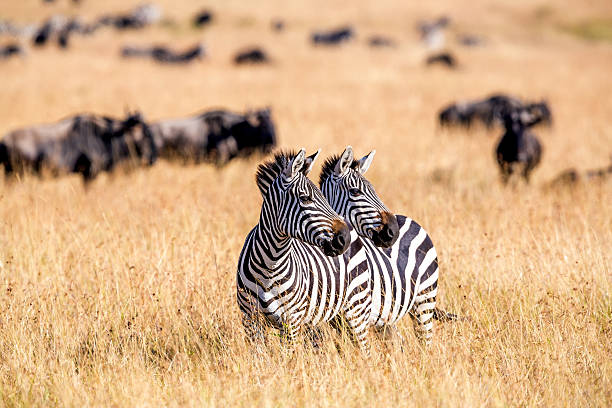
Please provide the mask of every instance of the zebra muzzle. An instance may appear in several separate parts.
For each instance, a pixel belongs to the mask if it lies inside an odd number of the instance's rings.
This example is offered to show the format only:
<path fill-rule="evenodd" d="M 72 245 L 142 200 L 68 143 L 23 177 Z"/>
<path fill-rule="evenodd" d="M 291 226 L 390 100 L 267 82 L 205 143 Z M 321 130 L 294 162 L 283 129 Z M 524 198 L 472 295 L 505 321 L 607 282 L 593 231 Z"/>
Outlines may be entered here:
<path fill-rule="evenodd" d="M 333 237 L 329 240 L 324 242 L 322 248 L 326 256 L 337 256 L 343 253 L 347 250 L 350 243 L 350 232 L 348 227 L 345 222 L 340 220 L 333 221 L 332 227 Z"/>
<path fill-rule="evenodd" d="M 397 220 L 395 215 L 389 212 L 381 212 L 381 222 L 382 224 L 379 230 L 372 232 L 371 237 L 372 240 L 376 246 L 381 247 L 387 248 L 392 246 L 396 241 L 399 235 L 399 228 Z"/>

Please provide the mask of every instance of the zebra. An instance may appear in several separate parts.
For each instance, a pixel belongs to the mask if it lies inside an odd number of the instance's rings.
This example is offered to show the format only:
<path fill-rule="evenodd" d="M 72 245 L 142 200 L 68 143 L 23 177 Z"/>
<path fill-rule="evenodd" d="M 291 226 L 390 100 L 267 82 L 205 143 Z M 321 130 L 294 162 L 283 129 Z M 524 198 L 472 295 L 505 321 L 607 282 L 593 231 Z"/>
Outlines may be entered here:
<path fill-rule="evenodd" d="M 436 308 L 437 285 L 439 272 L 436 250 L 427 232 L 416 222 L 402 215 L 395 216 L 396 224 L 390 229 L 395 230 L 395 237 L 383 242 L 378 236 L 387 234 L 383 221 L 389 218 L 389 211 L 377 195 L 372 185 L 364 176 L 371 164 L 375 154 L 374 150 L 359 160 L 355 160 L 352 148 L 348 146 L 340 156 L 332 156 L 325 161 L 319 180 L 321 191 L 335 211 L 339 213 L 359 235 L 367 252 L 368 267 L 371 273 L 372 301 L 371 313 L 369 322 L 378 332 L 395 331 L 395 324 L 407 313 L 412 317 L 416 338 L 428 345 L 432 339 L 433 318 L 441 321 L 458 319 L 456 315 L 448 313 Z"/>
<path fill-rule="evenodd" d="M 363 351 L 369 354 L 369 345 L 366 337 L 371 303 L 369 274 L 363 246 L 355 231 L 351 232 L 343 219 L 333 210 L 314 183 L 307 177 L 319 152 L 307 157 L 303 148 L 297 153 L 277 153 L 272 161 L 259 165 L 256 179 L 263 201 L 259 222 L 247 236 L 239 258 L 237 270 L 237 302 L 242 315 L 242 322 L 249 339 L 256 340 L 262 337 L 260 318 L 269 325 L 280 330 L 282 338 L 292 345 L 302 327 L 310 328 L 340 316 L 346 321 L 354 338 Z"/>

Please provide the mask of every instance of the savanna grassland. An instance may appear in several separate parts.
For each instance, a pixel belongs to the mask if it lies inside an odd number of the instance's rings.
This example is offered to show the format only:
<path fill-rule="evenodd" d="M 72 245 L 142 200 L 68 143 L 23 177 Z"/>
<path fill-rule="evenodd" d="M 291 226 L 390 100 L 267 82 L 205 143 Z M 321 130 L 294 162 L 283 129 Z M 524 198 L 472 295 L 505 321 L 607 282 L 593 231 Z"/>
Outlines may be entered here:
<path fill-rule="evenodd" d="M 406 342 L 402 348 L 373 338 L 373 357 L 366 361 L 348 340 L 331 335 L 320 351 L 301 343 L 294 354 L 285 353 L 273 335 L 268 348 L 259 352 L 247 347 L 235 301 L 235 275 L 237 259 L 245 237 L 258 220 L 261 201 L 253 176 L 260 158 L 236 161 L 223 168 L 158 163 L 152 168 L 100 177 L 86 190 L 77 176 L 42 181 L 32 176 L 11 184 L 0 180 L 0 406 L 520 406 L 611 406 L 612 398 L 612 181 L 546 190 L 546 183 L 567 166 L 583 170 L 607 165 L 612 149 L 612 3 L 606 0 L 582 2 L 480 1 L 463 2 L 327 1 L 206 2 L 218 15 L 214 23 L 200 32 L 190 27 L 189 19 L 202 5 L 186 1 L 158 0 L 166 15 L 177 22 L 121 33 L 108 29 L 87 38 L 75 37 L 68 52 L 52 46 L 29 52 L 28 56 L 0 62 L 0 134 L 24 125 L 54 121 L 83 110 L 121 116 L 126 109 L 141 109 L 149 120 L 180 116 L 216 106 L 239 110 L 271 105 L 281 146 L 338 154 L 350 143 L 359 155 L 375 148 L 378 152 L 368 176 L 390 210 L 413 217 L 428 230 L 437 246 L 441 269 L 439 302 L 442 307 L 470 317 L 469 321 L 435 326 L 435 341 L 429 349 L 419 348 L 408 319 L 399 325 Z M 445 103 L 462 98 L 480 98 L 498 90 L 531 99 L 547 98 L 555 115 L 553 128 L 536 128 L 546 151 L 530 185 L 503 188 L 492 153 L 500 130 L 444 131 L 436 126 L 436 113 Z M 85 1 L 75 9 L 67 0 L 48 7 L 35 0 L 1 3 L 0 16 L 20 22 L 39 21 L 57 11 L 92 18 L 104 12 L 129 8 L 135 1 Z M 424 67 L 426 52 L 413 28 L 418 19 L 437 17 L 444 12 L 454 20 L 447 39 L 461 66 L 456 71 Z M 162 66 L 149 61 L 119 59 L 120 45 L 164 42 L 180 48 L 202 40 L 209 49 L 208 59 L 185 66 Z M 309 31 L 352 22 L 358 39 L 337 49 L 313 48 L 308 42 Z M 235 68 L 230 61 L 235 50 L 250 45 L 262 45 L 275 61 L 269 66 Z M 369 34 L 387 34 L 400 43 L 395 49 L 370 49 L 365 42 Z M 487 41 L 484 47 L 464 48 L 454 43 L 455 33 L 481 34 Z M 284 18 L 288 27 L 281 35 L 270 31 L 271 18 Z"/>

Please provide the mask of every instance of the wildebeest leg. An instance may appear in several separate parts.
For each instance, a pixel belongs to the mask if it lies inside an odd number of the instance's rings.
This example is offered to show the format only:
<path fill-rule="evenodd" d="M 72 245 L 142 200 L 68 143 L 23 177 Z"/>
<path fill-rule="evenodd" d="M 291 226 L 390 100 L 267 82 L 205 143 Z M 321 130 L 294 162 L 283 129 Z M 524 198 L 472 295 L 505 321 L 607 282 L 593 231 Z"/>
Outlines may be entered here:
<path fill-rule="evenodd" d="M 501 168 L 501 180 L 504 185 L 507 185 L 511 174 L 512 174 L 512 170 L 510 166 L 508 164 L 504 163 Z"/>
<path fill-rule="evenodd" d="M 85 154 L 81 153 L 78 157 L 72 169 L 72 172 L 81 174 L 84 183 L 86 184 L 93 180 L 95 176 L 92 167 L 92 163 L 90 159 Z"/>

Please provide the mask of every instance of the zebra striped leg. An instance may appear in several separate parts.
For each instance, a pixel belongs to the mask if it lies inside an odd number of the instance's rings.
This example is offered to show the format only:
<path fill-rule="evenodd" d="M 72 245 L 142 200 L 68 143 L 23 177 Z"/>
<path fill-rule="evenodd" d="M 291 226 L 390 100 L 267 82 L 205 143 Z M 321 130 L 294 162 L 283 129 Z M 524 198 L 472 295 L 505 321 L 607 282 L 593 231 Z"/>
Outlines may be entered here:
<path fill-rule="evenodd" d="M 298 325 L 288 323 L 284 323 L 281 329 L 281 342 L 285 345 L 292 350 L 296 343 L 297 335 L 300 329 Z"/>
<path fill-rule="evenodd" d="M 411 315 L 413 322 L 416 337 L 426 345 L 431 344 L 433 333 L 433 319 L 436 303 L 437 287 L 432 288 L 430 286 L 418 294 L 415 301 Z"/>
<path fill-rule="evenodd" d="M 265 338 L 264 333 L 263 326 L 256 315 L 252 313 L 244 313 L 242 319 L 242 323 L 246 334 L 249 341 L 253 343 L 260 344 L 265 342 Z"/>
<path fill-rule="evenodd" d="M 370 345 L 367 336 L 370 325 L 368 320 L 371 309 L 371 300 L 369 297 L 363 302 L 355 305 L 348 310 L 344 315 L 345 320 L 349 327 L 355 341 L 366 356 L 370 356 Z"/>

